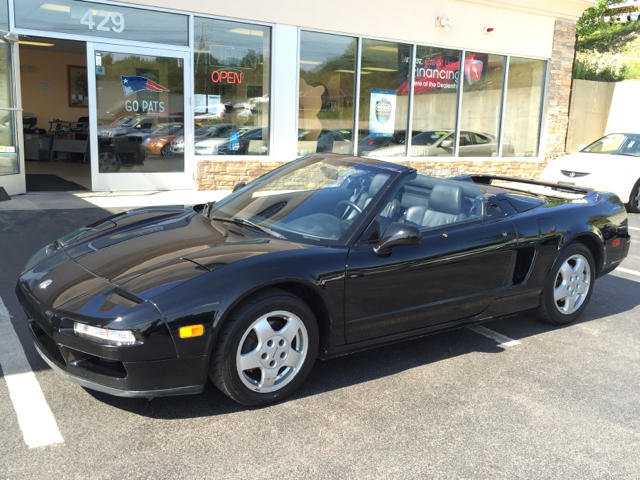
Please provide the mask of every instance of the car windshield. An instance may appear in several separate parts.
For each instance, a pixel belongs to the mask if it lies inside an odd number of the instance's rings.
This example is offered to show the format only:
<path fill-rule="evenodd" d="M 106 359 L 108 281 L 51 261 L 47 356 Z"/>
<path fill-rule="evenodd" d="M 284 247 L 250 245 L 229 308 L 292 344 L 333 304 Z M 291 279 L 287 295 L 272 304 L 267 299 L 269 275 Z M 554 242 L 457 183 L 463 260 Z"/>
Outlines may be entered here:
<path fill-rule="evenodd" d="M 255 181 L 214 205 L 208 215 L 214 219 L 247 224 L 251 222 L 255 226 L 292 240 L 327 245 L 338 245 L 348 236 L 351 230 L 384 191 L 392 177 L 393 172 L 373 163 L 360 161 L 356 159 L 339 157 L 317 157 L 313 156 L 294 161 L 279 168 Z"/>
<path fill-rule="evenodd" d="M 131 126 L 136 121 L 136 117 L 121 117 L 112 122 L 109 126 L 124 126 L 122 127 Z"/>
<path fill-rule="evenodd" d="M 626 155 L 640 157 L 640 134 L 610 134 L 600 139 L 581 150 L 582 152 L 591 153 L 598 153 L 609 154 Z"/>
<path fill-rule="evenodd" d="M 198 128 L 195 132 L 195 137 L 201 137 L 222 138 L 229 137 L 230 133 L 235 127 L 235 125 L 225 124 L 223 125 L 209 125 Z"/>
<path fill-rule="evenodd" d="M 412 138 L 412 145 L 432 145 L 438 141 L 441 138 L 451 133 L 447 131 L 426 131 L 428 132 L 423 132 L 416 135 Z"/>
<path fill-rule="evenodd" d="M 174 133 L 182 129 L 182 124 L 178 123 L 161 123 L 152 129 L 151 134 L 161 134 Z"/>

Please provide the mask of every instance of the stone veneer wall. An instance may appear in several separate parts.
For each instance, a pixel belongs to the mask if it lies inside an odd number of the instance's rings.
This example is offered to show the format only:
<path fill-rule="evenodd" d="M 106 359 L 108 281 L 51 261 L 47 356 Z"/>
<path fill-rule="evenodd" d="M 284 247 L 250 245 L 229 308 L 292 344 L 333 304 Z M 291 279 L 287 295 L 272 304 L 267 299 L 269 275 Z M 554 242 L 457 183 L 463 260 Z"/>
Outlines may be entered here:
<path fill-rule="evenodd" d="M 557 19 L 555 24 L 552 54 L 549 64 L 549 80 L 547 86 L 542 148 L 544 153 L 544 162 L 537 160 L 492 159 L 471 161 L 462 159 L 434 160 L 389 160 L 408 165 L 423 173 L 439 176 L 486 173 L 526 178 L 537 178 L 544 167 L 547 159 L 554 158 L 564 153 L 566 141 L 575 49 L 575 22 Z M 198 189 L 229 190 L 239 181 L 249 181 L 281 165 L 284 162 L 245 160 L 235 158 L 200 161 L 198 165 Z"/>
<path fill-rule="evenodd" d="M 536 161 L 513 161 L 497 160 L 475 161 L 442 161 L 422 160 L 405 161 L 399 160 L 398 163 L 410 166 L 420 172 L 435 176 L 447 177 L 464 174 L 476 174 L 487 173 L 525 178 L 537 178 L 544 166 L 544 162 Z M 200 162 L 198 170 L 198 184 L 200 189 L 223 190 L 229 190 L 238 182 L 252 180 L 283 164 L 285 162 L 262 161 L 262 162 L 238 160 L 216 160 Z"/>
<path fill-rule="evenodd" d="M 543 136 L 543 145 L 545 145 L 545 159 L 555 158 L 565 153 L 567 135 L 572 84 L 572 78 L 575 54 L 576 34 L 576 23 L 571 21 L 557 19 L 555 23 L 552 56 L 549 63 L 549 77 L 547 89 L 546 108 Z"/>

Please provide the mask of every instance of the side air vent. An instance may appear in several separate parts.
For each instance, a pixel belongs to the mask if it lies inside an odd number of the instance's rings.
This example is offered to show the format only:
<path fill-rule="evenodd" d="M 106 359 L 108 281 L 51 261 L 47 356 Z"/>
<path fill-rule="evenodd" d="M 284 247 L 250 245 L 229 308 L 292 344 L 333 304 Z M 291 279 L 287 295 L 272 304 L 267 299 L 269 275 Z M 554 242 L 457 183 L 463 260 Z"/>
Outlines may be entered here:
<path fill-rule="evenodd" d="M 535 251 L 534 247 L 525 247 L 518 250 L 514 269 L 513 280 L 513 284 L 518 284 L 523 282 L 526 278 L 531 268 L 533 262 Z"/>

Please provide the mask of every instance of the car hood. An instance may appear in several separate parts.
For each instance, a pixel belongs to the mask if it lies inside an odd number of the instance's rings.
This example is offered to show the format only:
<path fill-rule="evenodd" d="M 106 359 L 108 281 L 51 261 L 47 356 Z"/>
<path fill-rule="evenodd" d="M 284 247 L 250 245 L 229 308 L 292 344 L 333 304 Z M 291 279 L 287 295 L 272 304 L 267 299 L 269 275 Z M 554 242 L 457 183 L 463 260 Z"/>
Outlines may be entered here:
<path fill-rule="evenodd" d="M 206 137 L 201 140 L 199 140 L 195 142 L 195 146 L 214 146 L 222 144 L 229 141 L 229 137 L 218 137 L 206 138 Z"/>
<path fill-rule="evenodd" d="M 586 173 L 593 173 L 604 166 L 605 168 L 611 156 L 604 154 L 580 152 L 576 152 L 554 160 L 550 163 L 557 169 L 573 172 Z"/>
<path fill-rule="evenodd" d="M 132 129 L 129 127 L 118 127 L 114 126 L 112 127 L 107 126 L 103 127 L 98 127 L 98 136 L 110 137 L 122 135 L 128 133 Z"/>
<path fill-rule="evenodd" d="M 82 229 L 62 239 L 68 243 L 23 274 L 22 280 L 40 301 L 57 308 L 77 297 L 89 295 L 102 296 L 114 293 L 139 302 L 159 297 L 164 292 L 188 280 L 215 270 L 222 270 L 226 265 L 256 256 L 292 249 L 306 248 L 303 245 L 267 236 L 207 218 L 190 208 L 142 209 L 108 219 L 94 226 Z M 52 280 L 45 288 L 40 287 L 46 280 Z"/>

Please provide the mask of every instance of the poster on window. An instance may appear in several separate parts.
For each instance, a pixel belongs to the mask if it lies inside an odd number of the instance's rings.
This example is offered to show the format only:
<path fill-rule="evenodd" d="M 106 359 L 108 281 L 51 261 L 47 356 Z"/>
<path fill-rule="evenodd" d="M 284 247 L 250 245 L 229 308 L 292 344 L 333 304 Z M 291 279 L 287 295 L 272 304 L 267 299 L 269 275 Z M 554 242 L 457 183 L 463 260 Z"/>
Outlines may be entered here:
<path fill-rule="evenodd" d="M 391 136 L 394 135 L 396 103 L 396 90 L 371 89 L 369 127 L 371 135 L 378 136 Z"/>

